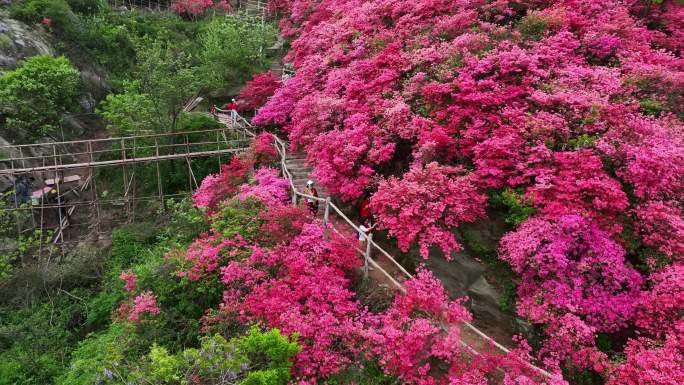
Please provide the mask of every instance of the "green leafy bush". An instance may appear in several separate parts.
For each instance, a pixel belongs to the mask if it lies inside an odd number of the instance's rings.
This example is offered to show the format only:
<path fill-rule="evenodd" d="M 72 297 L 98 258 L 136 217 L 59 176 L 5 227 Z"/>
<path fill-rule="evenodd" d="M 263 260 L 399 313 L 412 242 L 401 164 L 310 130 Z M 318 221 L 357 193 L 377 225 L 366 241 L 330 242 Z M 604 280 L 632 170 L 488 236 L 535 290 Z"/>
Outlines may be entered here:
<path fill-rule="evenodd" d="M 528 15 L 521 19 L 518 28 L 521 34 L 524 39 L 539 40 L 543 37 L 548 25 L 547 21 L 541 17 L 534 15 Z"/>
<path fill-rule="evenodd" d="M 82 31 L 82 26 L 78 17 L 72 11 L 68 3 L 64 0 L 25 0 L 14 2 L 10 9 L 10 15 L 14 18 L 30 24 L 41 23 L 45 17 L 50 20 L 48 28 L 64 39 L 70 41 L 77 41 Z"/>
<path fill-rule="evenodd" d="M 254 326 L 247 335 L 227 340 L 220 335 L 202 337 L 200 349 L 187 349 L 175 355 L 169 354 L 168 350 L 159 346 L 153 346 L 141 368 L 132 376 L 142 383 L 184 384 L 190 377 L 201 379 L 203 383 L 220 383 L 221 379 L 232 379 L 233 383 L 245 385 L 270 385 L 287 384 L 290 379 L 289 369 L 292 365 L 292 358 L 302 349 L 297 343 L 284 336 L 275 328 L 264 333 Z"/>
<path fill-rule="evenodd" d="M 34 56 L 22 63 L 20 67 L 6 73 L 0 77 L 0 122 L 4 117 L 5 123 L 0 128 L 0 134 L 11 140 L 20 141 L 32 140 L 45 135 L 56 134 L 59 130 L 63 114 L 78 109 L 77 97 L 80 89 L 80 75 L 78 70 L 72 66 L 66 57 Z"/>
<path fill-rule="evenodd" d="M 156 384 L 177 385 L 194 383 L 200 380 L 207 384 L 219 384 L 226 380 L 231 383 L 245 385 L 283 385 L 289 382 L 292 359 L 302 349 L 293 339 L 291 340 L 275 329 L 264 332 L 255 327 L 251 328 L 247 335 L 227 340 L 221 335 L 201 337 L 199 348 L 189 348 L 172 355 L 166 347 L 156 344 L 152 344 L 147 354 L 141 354 L 141 346 L 135 339 L 135 327 L 129 323 L 116 323 L 105 333 L 94 335 L 82 343 L 74 353 L 70 369 L 56 384 L 71 385 L 114 384 L 123 382 L 129 384 Z"/>
<path fill-rule="evenodd" d="M 69 5 L 73 12 L 88 15 L 92 15 L 101 12 L 107 8 L 107 3 L 103 0 L 67 0 L 68 5 Z"/>
<path fill-rule="evenodd" d="M 262 24 L 258 19 L 249 19 L 242 17 L 222 17 L 213 19 L 203 28 L 200 38 L 202 49 L 201 54 L 206 76 L 219 84 L 223 84 L 238 81 L 245 81 L 255 72 L 262 72 L 270 67 L 270 60 L 267 56 L 267 48 L 273 45 L 276 41 L 277 31 L 275 27 L 269 24 Z"/>
<path fill-rule="evenodd" d="M 523 194 L 511 189 L 505 189 L 505 190 L 492 194 L 490 200 L 493 206 L 502 209 L 506 210 L 507 214 L 505 219 L 506 223 L 516 226 L 525 221 L 528 217 L 536 212 L 536 208 L 532 207 L 531 202 L 527 201 L 523 196 Z"/>
<path fill-rule="evenodd" d="M 115 323 L 103 333 L 93 334 L 79 344 L 78 348 L 73 352 L 68 370 L 55 381 L 57 385 L 90 385 L 116 379 L 117 381 L 128 376 L 130 370 L 123 364 L 125 359 L 136 360 L 144 354 L 144 347 L 139 344 L 136 337 L 134 324 L 126 323 Z"/>
<path fill-rule="evenodd" d="M 244 239 L 254 239 L 258 233 L 260 228 L 263 223 L 258 214 L 258 213 L 264 209 L 264 205 L 258 200 L 253 198 L 249 198 L 242 200 L 235 198 L 222 204 L 220 212 L 215 218 L 212 224 L 212 228 L 226 237 L 231 237 L 239 233 Z"/>
<path fill-rule="evenodd" d="M 187 132 L 205 130 L 217 129 L 223 127 L 223 125 L 213 118 L 210 114 L 206 113 L 194 112 L 189 113 L 185 113 L 181 114 L 180 119 L 178 125 L 178 130 L 182 132 Z"/>
<path fill-rule="evenodd" d="M 68 361 L 71 346 L 74 342 L 83 337 L 75 326 L 79 323 L 87 309 L 83 302 L 79 301 L 76 297 L 83 293 L 76 293 L 71 296 L 62 294 L 54 296 L 51 301 L 28 306 L 23 309 L 0 308 L 0 384 L 42 385 L 51 383 L 53 378 L 64 372 L 64 363 Z"/>
<path fill-rule="evenodd" d="M 102 116 L 107 124 L 108 130 L 116 135 L 123 136 L 138 135 L 160 131 L 164 124 L 164 119 L 157 112 L 154 101 L 149 95 L 140 93 L 138 84 L 135 82 L 126 85 L 124 93 L 108 95 L 102 103 L 98 111 Z"/>

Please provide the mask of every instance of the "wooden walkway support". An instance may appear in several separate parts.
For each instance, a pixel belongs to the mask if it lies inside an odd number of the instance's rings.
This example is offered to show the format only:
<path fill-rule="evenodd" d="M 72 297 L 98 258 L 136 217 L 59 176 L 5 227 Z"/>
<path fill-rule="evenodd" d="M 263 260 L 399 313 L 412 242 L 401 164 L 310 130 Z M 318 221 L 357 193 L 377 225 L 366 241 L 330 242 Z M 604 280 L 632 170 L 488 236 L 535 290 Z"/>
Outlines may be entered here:
<path fill-rule="evenodd" d="M 193 164 L 196 159 L 218 159 L 212 172 L 219 171 L 222 160 L 249 149 L 250 140 L 244 132 L 225 128 L 200 131 L 137 135 L 124 137 L 6 146 L 0 146 L 0 154 L 7 154 L 6 158 L 0 158 L 0 175 L 14 180 L 13 203 L 0 208 L 4 211 L 23 213 L 25 217 L 30 217 L 31 225 L 27 225 L 25 219 L 16 219 L 17 235 L 33 229 L 52 231 L 54 244 L 66 243 L 67 228 L 74 228 L 71 232 L 80 235 L 102 231 L 103 226 L 111 227 L 117 223 L 130 223 L 136 219 L 136 208 L 147 208 L 154 203 L 163 209 L 166 199 L 188 196 L 199 186 Z M 174 165 L 187 168 L 187 187 L 183 192 L 174 191 L 170 193 L 164 191 L 165 178 L 161 165 L 179 161 Z M 152 167 L 153 171 L 146 174 L 149 183 L 150 175 L 157 185 L 157 192 L 153 195 L 138 193 L 137 176 L 146 167 Z M 33 180 L 32 191 L 27 192 L 27 186 L 23 185 L 18 189 L 17 180 L 25 184 L 28 179 Z M 112 175 L 117 174 L 122 178 L 120 182 L 112 179 Z M 80 224 L 75 215 L 87 221 Z M 105 206 L 115 210 L 103 210 Z M 90 210 L 84 214 L 83 209 Z"/>

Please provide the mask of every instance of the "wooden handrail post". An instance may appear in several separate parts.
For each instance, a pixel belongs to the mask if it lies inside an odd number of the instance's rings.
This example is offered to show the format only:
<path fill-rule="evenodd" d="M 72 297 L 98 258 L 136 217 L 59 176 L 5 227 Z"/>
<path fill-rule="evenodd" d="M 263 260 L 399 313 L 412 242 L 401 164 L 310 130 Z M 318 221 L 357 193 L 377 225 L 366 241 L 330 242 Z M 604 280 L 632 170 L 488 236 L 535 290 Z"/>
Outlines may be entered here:
<path fill-rule="evenodd" d="M 330 197 L 326 197 L 325 207 L 324 214 L 324 225 L 327 227 L 329 219 L 329 215 L 330 207 L 331 200 Z"/>
<path fill-rule="evenodd" d="M 363 272 L 364 270 L 364 278 L 368 279 L 369 265 L 369 261 L 371 257 L 372 234 L 370 233 L 366 235 L 365 234 L 366 245 L 366 249 L 365 254 Z"/>

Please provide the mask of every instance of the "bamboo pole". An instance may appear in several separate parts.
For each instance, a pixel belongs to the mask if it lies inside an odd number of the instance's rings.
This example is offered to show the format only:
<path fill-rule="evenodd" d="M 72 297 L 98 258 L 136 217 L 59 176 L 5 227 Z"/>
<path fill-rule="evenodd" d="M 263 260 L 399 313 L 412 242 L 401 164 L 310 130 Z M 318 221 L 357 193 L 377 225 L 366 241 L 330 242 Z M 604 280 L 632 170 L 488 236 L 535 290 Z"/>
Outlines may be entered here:
<path fill-rule="evenodd" d="M 99 201 L 99 195 L 97 191 L 97 187 L 96 180 L 95 176 L 93 172 L 94 168 L 91 166 L 87 168 L 89 169 L 89 176 L 91 180 L 92 185 L 91 190 L 91 198 L 94 204 L 96 212 L 96 232 L 99 234 L 101 231 L 101 215 Z M 88 146 L 89 158 L 89 162 L 91 165 L 94 161 L 92 147 L 92 141 L 88 141 Z"/>
<path fill-rule="evenodd" d="M 58 226 L 59 230 L 58 237 L 62 237 L 61 238 L 63 242 L 63 231 L 60 231 L 62 227 L 62 219 L 61 200 L 60 183 L 57 164 L 57 156 L 56 145 L 53 145 L 53 158 L 55 167 L 54 176 L 55 183 L 57 194 L 57 202 L 58 206 L 57 210 L 58 214 Z"/>
<path fill-rule="evenodd" d="M 155 138 L 156 156 L 157 160 L 155 161 L 157 177 L 158 189 L 158 194 L 161 206 L 161 210 L 165 212 L 165 205 L 164 201 L 163 188 L 161 178 L 161 174 L 160 170 L 159 161 L 158 160 L 160 156 L 159 153 L 158 140 L 159 139 Z"/>

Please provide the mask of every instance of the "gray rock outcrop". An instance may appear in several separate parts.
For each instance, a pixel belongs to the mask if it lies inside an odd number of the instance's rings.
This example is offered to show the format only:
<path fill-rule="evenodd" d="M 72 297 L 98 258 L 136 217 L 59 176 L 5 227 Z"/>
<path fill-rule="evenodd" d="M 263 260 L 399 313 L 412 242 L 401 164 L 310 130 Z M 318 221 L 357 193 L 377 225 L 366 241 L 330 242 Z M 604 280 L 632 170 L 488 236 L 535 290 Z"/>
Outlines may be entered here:
<path fill-rule="evenodd" d="M 0 73 L 15 68 L 21 60 L 37 55 L 54 55 L 56 52 L 50 43 L 48 35 L 39 29 L 27 25 L 19 21 L 10 18 L 6 11 L 0 10 Z"/>

